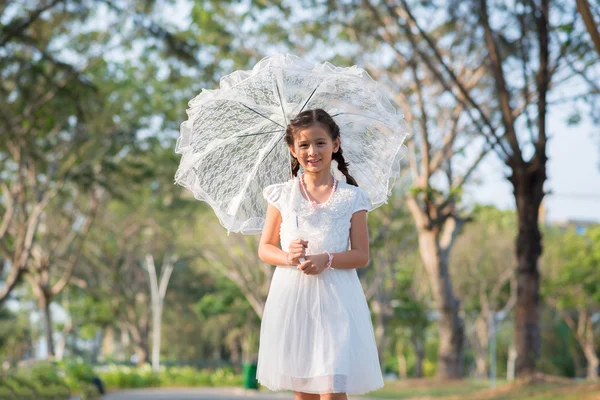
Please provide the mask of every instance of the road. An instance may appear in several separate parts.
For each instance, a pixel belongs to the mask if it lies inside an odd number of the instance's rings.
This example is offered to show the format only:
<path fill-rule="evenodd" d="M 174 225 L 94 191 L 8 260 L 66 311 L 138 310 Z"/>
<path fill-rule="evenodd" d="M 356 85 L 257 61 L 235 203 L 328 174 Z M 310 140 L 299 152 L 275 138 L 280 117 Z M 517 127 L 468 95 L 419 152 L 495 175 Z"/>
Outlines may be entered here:
<path fill-rule="evenodd" d="M 284 392 L 254 391 L 235 388 L 182 388 L 180 389 L 146 389 L 112 392 L 102 397 L 103 400 L 189 400 L 193 399 L 202 400 L 240 400 L 244 399 L 265 400 L 293 400 L 294 397 L 292 393 Z M 367 398 L 352 396 L 348 400 L 368 400 Z"/>

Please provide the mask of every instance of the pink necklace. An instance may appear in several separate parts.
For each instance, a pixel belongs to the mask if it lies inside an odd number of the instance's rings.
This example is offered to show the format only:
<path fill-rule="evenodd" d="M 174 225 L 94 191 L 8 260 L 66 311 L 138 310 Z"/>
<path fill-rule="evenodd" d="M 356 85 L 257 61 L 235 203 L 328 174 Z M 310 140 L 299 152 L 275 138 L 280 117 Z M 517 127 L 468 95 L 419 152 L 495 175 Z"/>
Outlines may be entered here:
<path fill-rule="evenodd" d="M 310 204 L 310 208 L 314 210 L 321 209 L 325 208 L 328 205 L 332 198 L 334 193 L 336 190 L 338 181 L 333 176 L 333 184 L 331 192 L 329 197 L 327 201 L 323 203 L 318 204 L 315 200 L 311 200 L 310 195 L 309 195 L 304 183 L 304 174 L 302 174 L 301 177 L 300 181 L 301 187 L 306 197 Z"/>

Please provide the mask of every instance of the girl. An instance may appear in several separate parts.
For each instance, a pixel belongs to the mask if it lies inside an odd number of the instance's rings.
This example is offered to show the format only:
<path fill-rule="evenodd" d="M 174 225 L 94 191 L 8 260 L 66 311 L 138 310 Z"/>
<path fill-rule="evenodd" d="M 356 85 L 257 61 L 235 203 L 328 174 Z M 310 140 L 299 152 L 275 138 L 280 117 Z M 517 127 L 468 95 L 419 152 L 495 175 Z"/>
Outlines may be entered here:
<path fill-rule="evenodd" d="M 262 319 L 257 374 L 258 382 L 272 390 L 294 390 L 296 400 L 346 400 L 346 394 L 361 394 L 382 387 L 383 383 L 369 310 L 356 270 L 367 265 L 369 260 L 369 245 L 367 225 L 367 211 L 372 207 L 368 196 L 350 175 L 340 147 L 340 130 L 332 117 L 322 109 L 303 111 L 289 123 L 286 132 L 286 141 L 292 156 L 292 179 L 287 182 L 266 187 L 263 194 L 268 203 L 266 219 L 259 247 L 259 257 L 265 262 L 276 266 Z M 332 159 L 337 162 L 337 167 L 347 181 L 337 181 L 331 172 Z M 300 166 L 304 172 L 298 176 Z"/>

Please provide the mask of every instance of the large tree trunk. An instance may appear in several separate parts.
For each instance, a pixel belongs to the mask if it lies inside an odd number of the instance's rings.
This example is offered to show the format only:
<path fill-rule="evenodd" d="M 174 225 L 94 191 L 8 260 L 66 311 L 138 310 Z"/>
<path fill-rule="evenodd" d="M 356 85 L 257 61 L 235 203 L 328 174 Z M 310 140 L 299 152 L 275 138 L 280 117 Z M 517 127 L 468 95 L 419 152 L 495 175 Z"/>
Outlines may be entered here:
<path fill-rule="evenodd" d="M 521 167 L 513 169 L 513 174 L 509 179 L 513 185 L 518 215 L 518 234 L 516 243 L 517 263 L 516 273 L 517 283 L 517 295 L 514 334 L 514 340 L 517 353 L 516 366 L 516 375 L 521 377 L 530 375 L 535 371 L 536 363 L 540 353 L 540 340 L 539 317 L 540 298 L 539 294 L 540 276 L 538 265 L 538 260 L 542 252 L 541 235 L 538 224 L 539 209 L 544 195 L 543 185 L 546 178 L 545 163 L 537 158 L 534 164 L 527 163 Z"/>
<path fill-rule="evenodd" d="M 449 253 L 440 251 L 436 238 L 436 233 L 432 231 L 420 231 L 419 236 L 419 244 L 421 257 L 425 265 L 430 281 L 437 310 L 439 314 L 439 332 L 440 340 L 438 354 L 439 361 L 437 375 L 441 379 L 461 379 L 462 371 L 464 332 L 464 325 L 459 313 L 459 302 L 454 296 L 448 269 L 448 259 Z"/>

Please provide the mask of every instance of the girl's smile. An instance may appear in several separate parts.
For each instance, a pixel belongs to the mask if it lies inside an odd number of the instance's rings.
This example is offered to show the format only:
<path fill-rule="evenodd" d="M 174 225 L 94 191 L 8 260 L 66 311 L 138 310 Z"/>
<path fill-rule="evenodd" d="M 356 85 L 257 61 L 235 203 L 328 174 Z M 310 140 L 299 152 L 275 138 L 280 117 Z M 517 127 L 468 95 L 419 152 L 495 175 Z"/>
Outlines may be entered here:
<path fill-rule="evenodd" d="M 332 140 L 330 134 L 319 124 L 315 124 L 298 132 L 295 136 L 294 145 L 289 147 L 292 154 L 298 161 L 307 173 L 317 173 L 324 170 L 329 170 L 331 164 L 333 153 L 338 151 L 340 142 L 339 139 Z"/>

